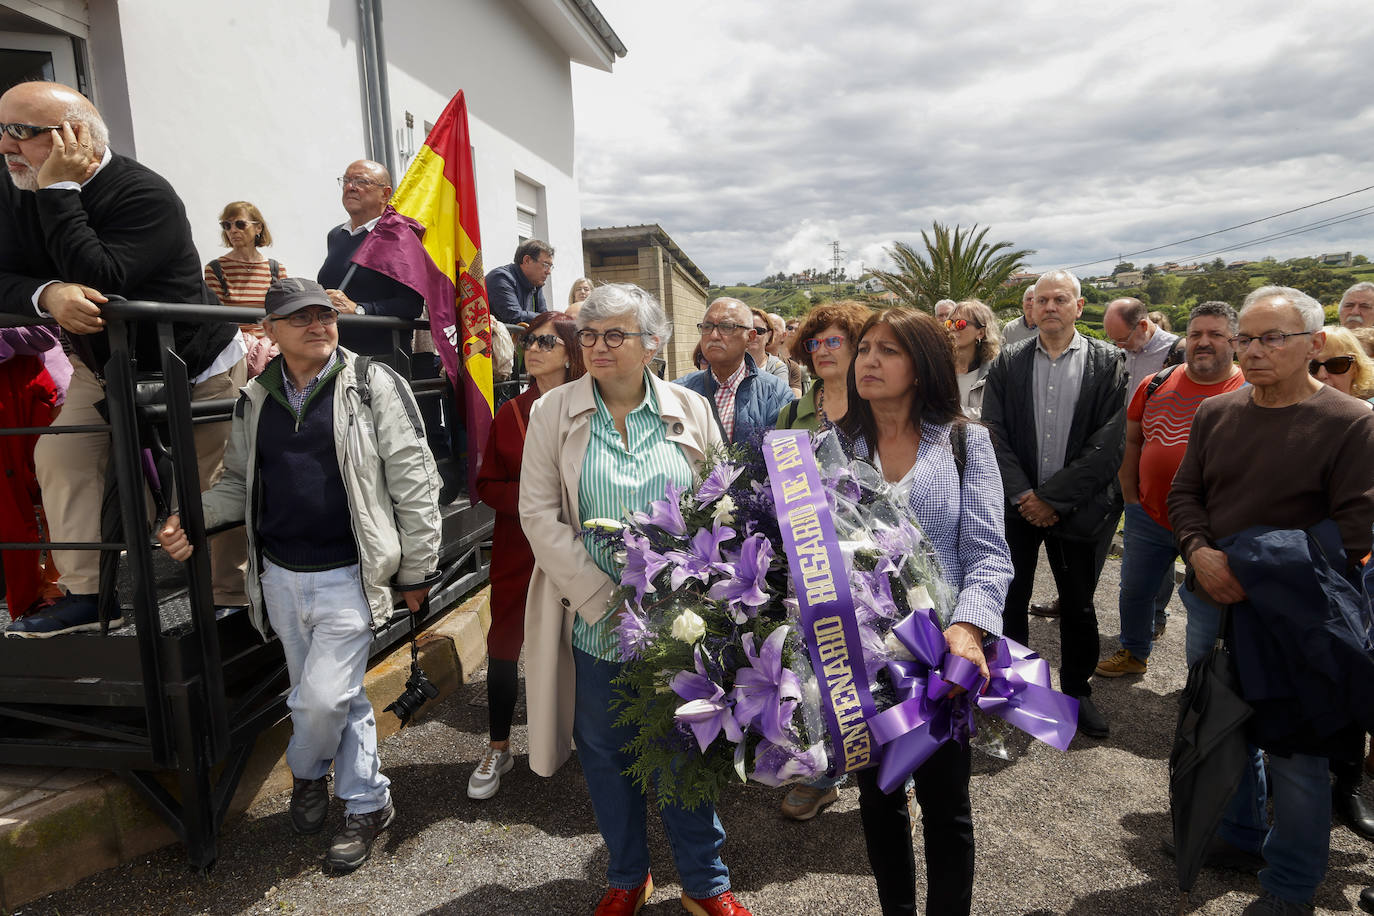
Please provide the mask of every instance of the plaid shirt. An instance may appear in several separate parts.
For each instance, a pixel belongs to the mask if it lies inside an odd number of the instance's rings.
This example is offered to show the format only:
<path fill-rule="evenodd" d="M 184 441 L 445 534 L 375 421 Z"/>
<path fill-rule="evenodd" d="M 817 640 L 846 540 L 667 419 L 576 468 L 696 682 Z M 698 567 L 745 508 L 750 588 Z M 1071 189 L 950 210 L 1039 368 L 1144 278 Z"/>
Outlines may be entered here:
<path fill-rule="evenodd" d="M 286 370 L 284 360 L 282 366 L 283 391 L 292 409 L 299 418 L 304 406 L 310 395 L 317 386 L 321 378 L 329 372 L 338 360 L 338 352 L 336 348 L 320 371 L 303 389 L 298 391 L 291 380 L 290 375 Z"/>
<path fill-rule="evenodd" d="M 727 379 L 719 384 L 714 396 L 718 416 L 727 442 L 733 442 L 735 414 L 735 405 L 737 389 L 745 375 L 748 363 L 742 361 L 737 370 Z"/>

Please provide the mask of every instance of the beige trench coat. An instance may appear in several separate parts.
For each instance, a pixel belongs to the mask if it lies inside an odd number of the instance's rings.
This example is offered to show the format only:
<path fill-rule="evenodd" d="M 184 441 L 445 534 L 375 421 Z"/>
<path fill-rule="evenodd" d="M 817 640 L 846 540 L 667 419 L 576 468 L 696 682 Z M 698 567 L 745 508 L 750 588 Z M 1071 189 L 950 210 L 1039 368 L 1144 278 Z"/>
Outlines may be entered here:
<path fill-rule="evenodd" d="M 581 614 L 586 622 L 595 623 L 608 613 L 608 600 L 618 584 L 598 568 L 577 536 L 579 529 L 578 487 L 590 434 L 590 419 L 597 408 L 590 375 L 546 393 L 533 405 L 522 462 L 519 510 L 522 527 L 534 553 L 535 565 L 528 592 L 525 625 L 526 686 L 531 770 L 545 777 L 552 776 L 571 754 L 574 708 L 575 676 L 571 642 L 574 614 Z M 676 443 L 695 470 L 708 449 L 723 442 L 709 402 L 696 393 L 650 376 L 669 441 Z"/>

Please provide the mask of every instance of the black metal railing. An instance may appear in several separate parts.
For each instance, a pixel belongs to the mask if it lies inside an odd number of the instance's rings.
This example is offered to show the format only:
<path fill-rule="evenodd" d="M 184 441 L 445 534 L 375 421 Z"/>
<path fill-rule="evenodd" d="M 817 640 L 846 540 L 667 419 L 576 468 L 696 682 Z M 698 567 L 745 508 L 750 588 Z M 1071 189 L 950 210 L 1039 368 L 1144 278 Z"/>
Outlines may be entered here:
<path fill-rule="evenodd" d="M 243 614 L 216 615 L 193 434 L 195 424 L 230 421 L 233 398 L 193 401 L 186 365 L 170 348 L 172 322 L 252 323 L 263 316 L 257 309 L 113 301 L 101 307 L 112 354 L 103 368 L 108 423 L 0 430 L 0 435 L 65 435 L 76 431 L 110 433 L 107 496 L 99 541 L 68 543 L 3 543 L 3 550 L 74 549 L 102 553 L 101 618 L 132 617 L 131 626 L 35 639 L 0 638 L 0 763 L 112 769 L 121 774 L 178 833 L 193 869 L 207 869 L 216 861 L 216 837 L 258 735 L 285 715 L 286 670 L 278 642 L 261 639 Z M 444 532 L 440 562 L 446 584 L 430 597 L 430 618 L 445 612 L 457 597 L 484 583 L 488 573 L 492 512 L 468 497 L 463 458 L 449 439 L 448 472 L 457 483 L 443 509 Z M 198 549 L 183 567 L 162 556 L 152 541 L 142 449 L 158 448 L 160 465 L 169 469 L 183 526 Z M 383 317 L 343 316 L 340 322 L 391 334 L 392 356 L 385 359 L 409 381 L 418 399 L 437 409 L 453 392 L 446 379 L 415 379 L 403 343 L 423 323 Z M 149 403 L 137 404 L 131 341 L 139 324 L 156 323 L 162 347 L 162 396 Z M 403 614 L 376 631 L 372 652 L 378 654 L 408 635 L 408 622 Z M 0 314 L 0 327 L 44 322 Z M 175 793 L 157 777 L 172 775 Z"/>

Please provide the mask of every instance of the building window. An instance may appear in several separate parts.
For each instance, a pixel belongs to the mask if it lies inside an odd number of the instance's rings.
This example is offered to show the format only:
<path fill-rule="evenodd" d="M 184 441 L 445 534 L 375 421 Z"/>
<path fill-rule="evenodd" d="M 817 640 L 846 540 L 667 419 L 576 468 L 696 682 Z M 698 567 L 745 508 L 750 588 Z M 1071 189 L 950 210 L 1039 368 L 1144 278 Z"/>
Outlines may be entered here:
<path fill-rule="evenodd" d="M 545 211 L 545 187 L 517 173 L 515 177 L 516 221 L 518 244 L 532 238 L 547 239 L 547 219 Z"/>

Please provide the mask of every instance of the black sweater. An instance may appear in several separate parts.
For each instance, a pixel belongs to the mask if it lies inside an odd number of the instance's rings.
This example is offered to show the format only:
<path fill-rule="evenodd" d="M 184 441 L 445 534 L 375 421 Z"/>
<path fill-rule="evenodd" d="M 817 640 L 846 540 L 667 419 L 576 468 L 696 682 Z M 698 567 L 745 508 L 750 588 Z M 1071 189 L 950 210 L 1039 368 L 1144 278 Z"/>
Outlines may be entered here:
<path fill-rule="evenodd" d="M 204 303 L 210 301 L 183 204 L 166 180 L 136 161 L 118 155 L 80 190 L 20 191 L 6 180 L 0 193 L 0 312 L 34 316 L 32 296 L 39 287 L 52 280 L 85 284 L 108 296 L 168 303 Z M 235 324 L 173 324 L 174 345 L 193 376 L 203 371 L 238 332 Z M 151 372 L 161 368 L 155 324 L 145 321 L 138 329 L 134 352 L 140 369 Z M 76 352 L 96 361 L 98 371 L 110 354 L 106 331 L 93 335 L 73 335 Z"/>

